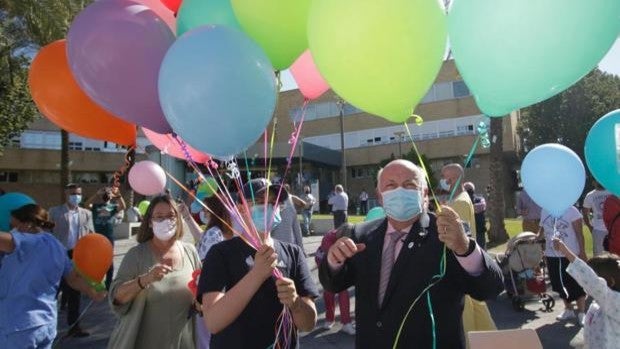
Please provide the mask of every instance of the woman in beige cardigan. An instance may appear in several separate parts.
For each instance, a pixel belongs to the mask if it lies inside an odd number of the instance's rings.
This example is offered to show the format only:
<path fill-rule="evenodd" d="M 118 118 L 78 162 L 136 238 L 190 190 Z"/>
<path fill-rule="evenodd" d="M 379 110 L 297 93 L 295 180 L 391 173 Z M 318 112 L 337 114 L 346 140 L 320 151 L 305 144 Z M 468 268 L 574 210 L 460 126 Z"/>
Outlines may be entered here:
<path fill-rule="evenodd" d="M 130 249 L 124 258 L 110 290 L 110 300 L 113 309 L 121 318 L 112 334 L 108 348 L 168 348 L 195 349 L 193 317 L 188 316 L 193 306 L 193 297 L 187 285 L 191 279 L 193 271 L 200 268 L 200 261 L 194 246 L 181 241 L 183 229 L 182 218 L 175 202 L 168 196 L 160 196 L 153 199 L 146 213 L 137 238 L 140 244 Z"/>

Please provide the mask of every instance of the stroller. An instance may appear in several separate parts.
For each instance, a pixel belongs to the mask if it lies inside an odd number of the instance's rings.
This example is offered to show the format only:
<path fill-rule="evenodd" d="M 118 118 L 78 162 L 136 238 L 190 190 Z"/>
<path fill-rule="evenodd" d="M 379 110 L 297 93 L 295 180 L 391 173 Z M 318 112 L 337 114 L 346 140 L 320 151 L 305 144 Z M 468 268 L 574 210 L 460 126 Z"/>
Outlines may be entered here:
<path fill-rule="evenodd" d="M 502 269 L 504 277 L 504 284 L 507 294 L 511 298 L 513 307 L 517 311 L 524 311 L 526 299 L 536 295 L 545 307 L 540 310 L 550 313 L 555 305 L 555 300 L 547 292 L 546 283 L 545 266 L 543 256 L 544 242 L 537 240 L 537 235 L 530 232 L 523 232 L 509 240 L 505 254 L 501 254 L 497 256 L 498 263 Z"/>

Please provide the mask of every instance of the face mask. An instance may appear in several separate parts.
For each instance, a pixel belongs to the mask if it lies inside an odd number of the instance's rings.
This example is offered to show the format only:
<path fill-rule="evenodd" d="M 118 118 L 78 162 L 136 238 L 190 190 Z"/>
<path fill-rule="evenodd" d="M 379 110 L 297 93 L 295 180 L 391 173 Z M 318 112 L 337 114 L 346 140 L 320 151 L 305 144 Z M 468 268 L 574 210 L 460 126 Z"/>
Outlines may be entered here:
<path fill-rule="evenodd" d="M 279 207 L 274 210 L 274 206 L 271 204 L 266 205 L 256 205 L 251 208 L 251 215 L 253 223 L 259 232 L 267 232 L 274 229 L 281 223 L 281 217 Z"/>
<path fill-rule="evenodd" d="M 443 178 L 442 177 L 439 184 L 441 189 L 445 191 L 449 191 L 450 189 L 450 185 L 449 185 L 447 180 Z"/>
<path fill-rule="evenodd" d="M 152 226 L 153 232 L 156 238 L 162 241 L 167 241 L 171 239 L 175 235 L 176 231 L 176 220 L 172 219 L 166 219 L 160 222 L 152 221 Z"/>
<path fill-rule="evenodd" d="M 409 220 L 420 214 L 422 211 L 422 200 L 420 191 L 413 189 L 405 189 L 399 186 L 399 188 L 382 192 L 383 202 L 383 207 L 387 216 L 397 221 L 404 222 Z"/>
<path fill-rule="evenodd" d="M 207 224 L 209 223 L 209 217 L 202 209 L 199 213 L 199 217 L 202 222 L 202 223 Z"/>
<path fill-rule="evenodd" d="M 82 195 L 74 194 L 69 196 L 69 200 L 68 200 L 71 205 L 76 206 L 80 204 L 82 200 Z"/>

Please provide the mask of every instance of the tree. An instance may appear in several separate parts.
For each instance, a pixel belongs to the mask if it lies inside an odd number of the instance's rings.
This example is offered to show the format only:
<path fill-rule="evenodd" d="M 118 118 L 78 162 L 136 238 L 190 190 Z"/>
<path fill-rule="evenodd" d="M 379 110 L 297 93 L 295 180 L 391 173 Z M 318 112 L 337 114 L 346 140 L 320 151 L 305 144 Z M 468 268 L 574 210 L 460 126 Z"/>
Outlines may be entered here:
<path fill-rule="evenodd" d="M 505 212 L 504 189 L 504 176 L 503 145 L 503 118 L 495 117 L 490 119 L 490 134 L 491 138 L 490 157 L 490 164 L 489 203 L 487 213 L 490 224 L 490 228 L 488 233 L 489 237 L 489 241 L 495 244 L 500 244 L 508 240 L 509 237 L 506 230 L 504 220 Z"/>
<path fill-rule="evenodd" d="M 74 17 L 78 13 L 86 6 L 92 2 L 92 0 L 0 0 L 0 9 L 4 9 L 10 15 L 22 23 L 25 28 L 31 45 L 37 48 L 42 47 L 54 41 L 65 38 L 68 29 Z M 61 130 L 61 184 L 60 189 L 61 201 L 64 201 L 64 188 L 71 180 L 71 175 L 69 167 L 69 151 L 68 147 L 69 139 L 68 131 Z"/>
<path fill-rule="evenodd" d="M 584 146 L 587 133 L 595 122 L 602 116 L 611 111 L 620 107 L 620 77 L 605 73 L 599 70 L 595 69 L 580 81 L 565 91 L 547 100 L 524 109 L 522 115 L 518 129 L 519 134 L 523 142 L 523 147 L 526 152 L 541 144 L 550 143 L 560 143 L 572 149 L 584 160 Z"/>
<path fill-rule="evenodd" d="M 437 184 L 433 171 L 427 158 L 424 154 L 421 154 L 420 157 L 424 163 L 424 165 L 427 169 L 430 182 L 428 184 L 429 188 L 436 188 Z M 421 166 L 420 162 L 416 153 L 414 149 L 411 149 L 407 154 L 403 154 L 402 158 L 410 161 L 419 166 Z M 379 168 L 383 168 L 390 162 L 397 158 L 392 153 L 390 157 L 379 162 Z M 376 178 L 376 173 L 374 177 Z"/>

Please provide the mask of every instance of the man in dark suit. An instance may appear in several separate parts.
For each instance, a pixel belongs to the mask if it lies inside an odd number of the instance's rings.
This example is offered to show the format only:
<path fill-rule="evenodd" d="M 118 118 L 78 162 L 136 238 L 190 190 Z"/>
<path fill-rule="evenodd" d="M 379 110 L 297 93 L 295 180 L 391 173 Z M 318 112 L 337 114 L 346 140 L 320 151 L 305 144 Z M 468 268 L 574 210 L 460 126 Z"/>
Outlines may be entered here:
<path fill-rule="evenodd" d="M 400 159 L 391 162 L 379 173 L 377 195 L 388 217 L 354 225 L 345 225 L 341 230 L 342 237 L 329 249 L 327 258 L 321 263 L 319 274 L 321 282 L 325 289 L 332 292 L 339 292 L 354 285 L 356 289 L 356 348 L 392 348 L 395 343 L 400 325 L 404 322 L 396 348 L 431 348 L 436 340 L 436 348 L 451 349 L 466 348 L 462 323 L 463 297 L 466 293 L 479 300 L 493 298 L 503 290 L 502 274 L 497 264 L 476 244 L 475 240 L 468 238 L 455 212 L 444 205 L 436 217 L 426 213 L 427 187 L 422 170 L 409 161 Z M 441 268 L 445 251 L 445 271 Z"/>

